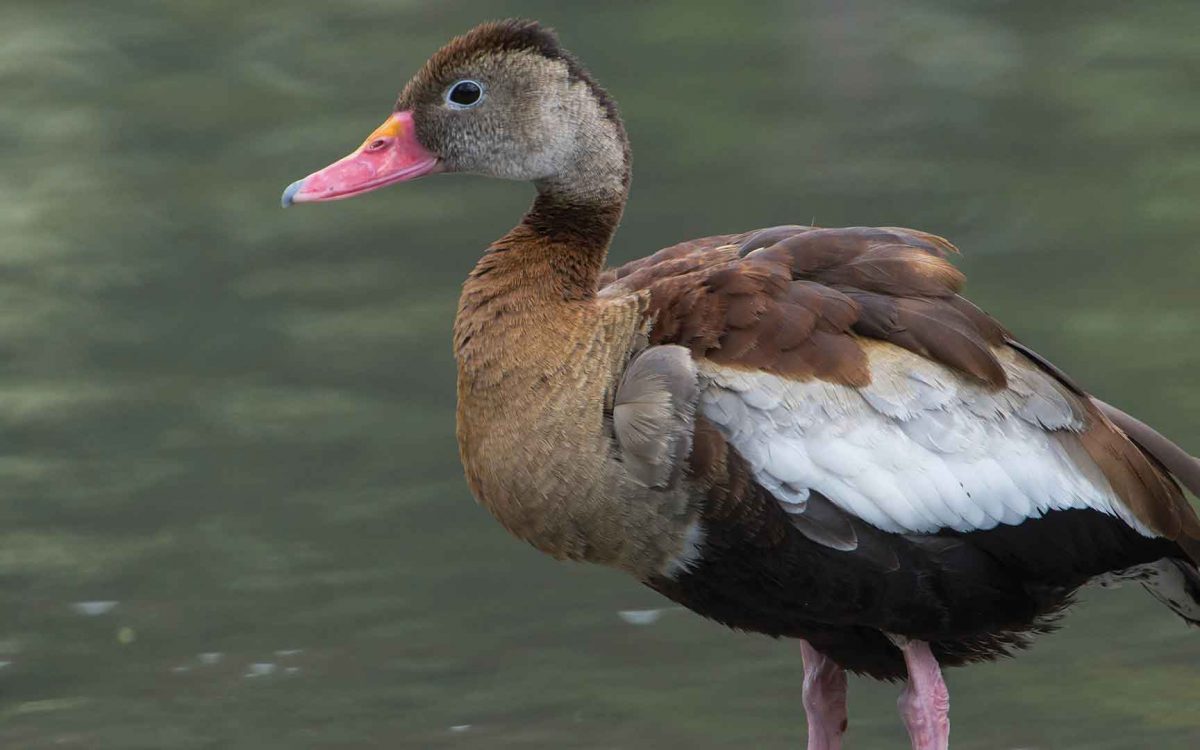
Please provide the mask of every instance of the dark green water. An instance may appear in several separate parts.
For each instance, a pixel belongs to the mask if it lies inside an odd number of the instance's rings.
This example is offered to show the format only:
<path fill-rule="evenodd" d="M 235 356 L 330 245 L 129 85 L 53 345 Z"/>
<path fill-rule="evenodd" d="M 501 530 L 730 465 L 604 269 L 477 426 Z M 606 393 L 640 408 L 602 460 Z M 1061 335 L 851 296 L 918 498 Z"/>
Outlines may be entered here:
<path fill-rule="evenodd" d="M 512 540 L 469 498 L 456 457 L 449 331 L 459 283 L 483 246 L 514 223 L 532 194 L 526 186 L 447 176 L 336 204 L 280 210 L 281 188 L 351 149 L 384 118 L 405 78 L 447 37 L 485 19 L 521 13 L 551 21 L 623 105 L 635 149 L 635 190 L 613 260 L 627 260 L 683 238 L 782 223 L 901 224 L 945 234 L 962 246 L 972 297 L 1092 389 L 1200 452 L 1200 88 L 1200 3 L 1179 2 L 940 2 L 716 3 L 387 2 L 4 0 L 0 13 L 0 746 L 7 748 L 801 748 L 801 663 L 796 645 L 736 634 L 674 609 L 650 626 L 629 625 L 617 612 L 663 606 L 654 594 L 609 571 L 555 563 Z M 1135 588 L 1089 593 L 1062 630 L 1016 661 L 951 672 L 955 748 L 1200 748 L 1200 638 Z M 892 686 L 851 683 L 852 748 L 904 747 Z"/>

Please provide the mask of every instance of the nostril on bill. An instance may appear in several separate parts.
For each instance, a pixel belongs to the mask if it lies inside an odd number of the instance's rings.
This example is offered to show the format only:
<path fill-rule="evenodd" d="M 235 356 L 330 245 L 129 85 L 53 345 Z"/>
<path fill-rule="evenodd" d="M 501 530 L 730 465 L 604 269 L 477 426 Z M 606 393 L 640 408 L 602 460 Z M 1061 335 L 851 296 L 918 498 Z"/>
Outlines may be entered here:
<path fill-rule="evenodd" d="M 369 151 L 377 151 L 383 149 L 388 144 L 389 140 L 385 138 L 377 138 L 369 143 L 366 150 Z"/>

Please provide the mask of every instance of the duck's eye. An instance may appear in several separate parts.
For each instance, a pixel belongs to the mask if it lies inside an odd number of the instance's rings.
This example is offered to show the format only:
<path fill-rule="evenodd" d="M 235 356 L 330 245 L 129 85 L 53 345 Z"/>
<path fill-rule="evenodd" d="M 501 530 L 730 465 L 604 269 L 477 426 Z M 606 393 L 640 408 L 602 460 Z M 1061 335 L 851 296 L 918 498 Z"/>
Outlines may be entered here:
<path fill-rule="evenodd" d="M 471 80 L 461 80 L 451 86 L 446 95 L 447 102 L 452 108 L 463 109 L 472 107 L 480 103 L 483 98 L 483 87 L 481 83 Z"/>

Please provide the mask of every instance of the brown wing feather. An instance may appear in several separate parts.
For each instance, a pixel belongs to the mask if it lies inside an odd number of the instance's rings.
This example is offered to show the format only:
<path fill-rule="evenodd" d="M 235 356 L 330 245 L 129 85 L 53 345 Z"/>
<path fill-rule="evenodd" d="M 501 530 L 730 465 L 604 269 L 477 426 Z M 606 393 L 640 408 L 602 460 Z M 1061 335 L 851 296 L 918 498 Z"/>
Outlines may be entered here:
<path fill-rule="evenodd" d="M 703 252 L 709 250 L 736 242 L 745 235 L 730 234 L 700 238 L 682 242 L 658 251 L 650 256 L 634 260 L 622 265 L 604 270 L 598 278 L 598 287 L 603 288 L 641 269 L 661 264 L 666 261 L 679 259 L 691 255 L 696 255 L 696 263 L 700 262 Z"/>
<path fill-rule="evenodd" d="M 859 387 L 871 381 L 864 345 L 868 339 L 887 341 L 959 372 L 992 389 L 1009 385 L 997 354 L 1009 345 L 1081 397 L 1087 394 L 1052 365 L 1012 339 L 1002 326 L 958 294 L 965 278 L 947 259 L 958 251 L 945 239 L 915 230 L 891 227 L 828 229 L 788 226 L 684 242 L 604 273 L 600 295 L 648 293 L 649 340 L 654 344 L 680 344 L 695 356 L 728 366 L 759 370 L 798 379 L 816 378 Z M 1200 560 L 1200 523 L 1170 473 L 1200 477 L 1200 464 L 1182 462 L 1183 450 L 1169 451 L 1134 420 L 1112 419 L 1090 399 L 1083 398 L 1088 427 L 1079 435 L 1080 443 L 1136 518 L 1152 530 L 1179 543 L 1194 559 Z"/>
<path fill-rule="evenodd" d="M 792 226 L 707 238 L 677 245 L 607 272 L 601 295 L 646 290 L 650 293 L 651 343 L 676 343 L 688 347 L 694 355 L 732 366 L 760 369 L 797 378 L 815 377 L 850 385 L 864 385 L 870 380 L 860 340 L 865 337 L 888 341 L 952 367 L 994 388 L 1005 385 L 1003 369 L 991 351 L 1003 341 L 1005 331 L 997 324 L 957 294 L 964 277 L 946 259 L 957 250 L 945 239 L 913 230 L 894 228 L 824 229 Z"/>
<path fill-rule="evenodd" d="M 1158 460 L 1185 487 L 1195 495 L 1200 496 L 1200 459 L 1190 454 L 1148 425 L 1125 412 L 1094 397 L 1091 399 L 1110 420 L 1148 453 Z"/>
<path fill-rule="evenodd" d="M 1008 344 L 1036 366 L 1055 378 L 1080 397 L 1088 413 L 1088 426 L 1079 436 L 1081 444 L 1134 516 L 1158 534 L 1177 543 L 1195 561 L 1200 564 L 1200 521 L 1174 477 L 1178 477 L 1193 493 L 1200 489 L 1200 461 L 1139 420 L 1089 395 L 1075 382 L 1050 362 L 1025 345 L 1010 339 Z"/>

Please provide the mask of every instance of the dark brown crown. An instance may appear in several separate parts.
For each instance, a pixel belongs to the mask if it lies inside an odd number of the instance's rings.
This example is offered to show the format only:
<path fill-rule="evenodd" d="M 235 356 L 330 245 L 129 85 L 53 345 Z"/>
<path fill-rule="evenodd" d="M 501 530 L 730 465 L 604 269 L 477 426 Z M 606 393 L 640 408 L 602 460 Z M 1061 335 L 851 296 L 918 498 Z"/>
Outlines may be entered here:
<path fill-rule="evenodd" d="M 483 55 L 525 52 L 539 55 L 547 59 L 562 62 L 567 68 L 570 81 L 582 81 L 588 86 L 611 120 L 620 126 L 621 122 L 616 105 L 604 89 L 597 84 L 577 58 L 561 46 L 554 30 L 543 26 L 537 21 L 525 19 L 507 19 L 482 24 L 451 40 L 431 57 L 420 76 L 427 80 L 441 80 L 452 71 Z"/>
<path fill-rule="evenodd" d="M 482 24 L 454 39 L 443 49 L 448 52 L 460 52 L 464 59 L 480 52 L 512 52 L 523 51 L 532 52 L 548 58 L 578 64 L 560 45 L 556 33 L 551 29 L 542 26 L 537 21 L 524 19 L 506 19 Z"/>

